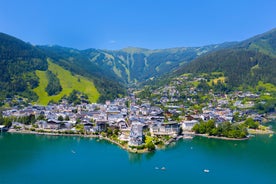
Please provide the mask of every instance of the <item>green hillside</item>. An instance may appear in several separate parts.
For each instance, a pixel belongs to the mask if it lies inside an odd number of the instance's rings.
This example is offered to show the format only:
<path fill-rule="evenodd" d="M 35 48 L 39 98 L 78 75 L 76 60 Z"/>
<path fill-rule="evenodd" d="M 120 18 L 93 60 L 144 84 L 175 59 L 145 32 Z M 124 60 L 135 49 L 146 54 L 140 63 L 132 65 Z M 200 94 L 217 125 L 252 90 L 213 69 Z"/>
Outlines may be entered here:
<path fill-rule="evenodd" d="M 199 57 L 188 64 L 184 66 L 179 68 L 175 73 L 178 75 L 182 75 L 184 73 L 198 73 L 196 74 L 205 73 L 220 72 L 224 74 L 226 83 L 228 87 L 253 87 L 257 86 L 259 81 L 276 85 L 276 60 L 275 56 L 276 50 L 276 29 L 267 32 L 256 36 L 241 42 L 236 45 L 236 46 L 209 53 L 200 57 Z"/>
<path fill-rule="evenodd" d="M 0 33 L 0 95 L 0 100 L 7 98 L 10 98 L 16 95 L 27 98 L 33 101 L 37 100 L 37 95 L 31 90 L 38 86 L 38 79 L 35 74 L 35 70 L 47 70 L 47 64 L 45 56 L 42 52 L 33 46 L 22 41 L 18 39 L 3 33 Z"/>
<path fill-rule="evenodd" d="M 255 50 L 263 53 L 267 55 L 269 55 L 273 57 L 276 57 L 276 28 L 273 29 L 267 32 L 256 36 L 242 42 L 242 46 L 246 47 L 251 50 Z"/>
<path fill-rule="evenodd" d="M 58 65 L 53 63 L 48 58 L 48 70 L 49 70 L 56 75 L 59 80 L 62 87 L 62 91 L 58 94 L 57 95 L 49 96 L 45 89 L 49 81 L 46 75 L 46 71 L 42 71 L 36 70 L 36 74 L 39 78 L 39 86 L 33 90 L 38 95 L 38 99 L 37 103 L 45 105 L 49 103 L 48 102 L 52 100 L 57 102 L 59 100 L 65 95 L 69 95 L 73 90 L 76 90 L 88 95 L 88 98 L 90 102 L 96 102 L 100 96 L 100 95 L 95 86 L 93 82 L 84 77 L 77 75 L 72 75 L 69 71 L 64 69 Z"/>

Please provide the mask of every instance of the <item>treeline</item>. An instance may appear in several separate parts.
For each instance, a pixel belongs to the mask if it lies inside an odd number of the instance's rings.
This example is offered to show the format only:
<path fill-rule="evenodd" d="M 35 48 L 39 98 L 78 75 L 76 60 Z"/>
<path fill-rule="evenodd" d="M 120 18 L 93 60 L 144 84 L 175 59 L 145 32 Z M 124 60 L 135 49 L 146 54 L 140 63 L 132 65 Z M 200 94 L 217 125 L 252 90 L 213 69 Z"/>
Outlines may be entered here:
<path fill-rule="evenodd" d="M 198 124 L 197 124 L 191 129 L 196 132 L 194 133 L 203 134 L 207 134 L 211 136 L 215 136 L 231 138 L 244 138 L 248 135 L 247 128 L 245 124 L 237 124 L 239 125 L 232 124 L 229 122 L 225 122 L 218 124 L 218 126 L 215 125 L 215 121 L 214 120 L 210 120 L 206 122 L 203 122 L 203 121 Z"/>
<path fill-rule="evenodd" d="M 62 90 L 62 87 L 59 80 L 55 74 L 51 71 L 47 70 L 46 75 L 48 80 L 48 84 L 45 89 L 49 96 L 55 95 L 59 94 Z"/>

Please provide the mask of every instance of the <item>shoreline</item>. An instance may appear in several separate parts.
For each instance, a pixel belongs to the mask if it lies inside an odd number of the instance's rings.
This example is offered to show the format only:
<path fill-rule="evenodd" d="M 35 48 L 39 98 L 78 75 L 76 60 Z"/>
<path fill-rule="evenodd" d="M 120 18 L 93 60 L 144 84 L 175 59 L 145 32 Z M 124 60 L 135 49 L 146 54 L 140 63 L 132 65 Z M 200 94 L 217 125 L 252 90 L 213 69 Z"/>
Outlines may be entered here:
<path fill-rule="evenodd" d="M 205 134 L 195 134 L 195 136 L 206 137 L 206 138 L 217 139 L 226 140 L 241 141 L 248 140 L 249 138 L 250 137 L 240 138 L 230 138 L 226 137 L 212 136 Z"/>
<path fill-rule="evenodd" d="M 10 129 L 7 132 L 9 133 L 22 134 L 43 135 L 54 136 L 61 136 L 76 137 L 93 138 L 107 141 L 111 143 L 115 144 L 121 148 L 129 152 L 134 153 L 147 153 L 151 152 L 145 149 L 140 150 L 138 149 L 133 149 L 127 146 L 125 146 L 116 141 L 111 139 L 107 137 L 104 137 L 100 135 L 96 135 L 78 134 L 67 134 L 63 133 L 47 132 L 41 132 L 25 130 L 18 130 Z"/>
<path fill-rule="evenodd" d="M 107 137 L 101 136 L 103 135 L 83 134 L 71 134 L 52 132 L 41 132 L 26 130 L 20 130 L 10 129 L 6 132 L 13 134 L 13 133 L 18 134 L 28 134 L 39 135 L 58 136 L 78 137 L 91 138 L 93 138 L 107 141 L 120 147 L 120 148 L 125 150 L 131 153 L 148 153 L 153 152 L 144 148 L 144 149 L 131 148 L 127 145 L 124 145 L 117 141 Z M 235 141 L 242 141 L 247 140 L 251 137 L 249 136 L 248 136 L 244 138 L 230 138 L 224 137 L 212 136 L 205 134 L 192 134 L 195 136 L 204 137 L 212 139 L 228 140 Z M 265 130 L 267 131 L 260 130 L 256 130 L 250 129 L 249 132 L 251 134 L 273 134 L 275 133 L 271 130 Z M 181 138 L 171 141 L 169 144 L 165 145 L 165 148 L 174 142 L 176 142 Z"/>

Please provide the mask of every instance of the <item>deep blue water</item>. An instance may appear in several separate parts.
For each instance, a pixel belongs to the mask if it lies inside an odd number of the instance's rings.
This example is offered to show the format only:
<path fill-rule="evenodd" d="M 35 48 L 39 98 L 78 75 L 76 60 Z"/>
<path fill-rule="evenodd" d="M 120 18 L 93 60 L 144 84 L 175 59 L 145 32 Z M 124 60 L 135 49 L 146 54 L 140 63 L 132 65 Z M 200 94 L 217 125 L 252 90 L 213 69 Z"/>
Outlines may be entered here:
<path fill-rule="evenodd" d="M 14 134 L 4 133 L 0 135 L 0 184 L 21 183 L 134 183 L 210 183 L 276 183 L 276 135 L 271 136 L 267 135 L 258 135 L 246 141 L 231 141 L 203 138 L 205 137 L 196 137 L 191 140 L 181 140 L 168 148 L 147 154 L 133 154 L 129 153 L 115 145 L 102 140 L 74 137 L 32 135 Z M 203 169 L 208 169 L 210 173 L 205 173 Z M 167 170 L 160 170 L 163 166 Z"/>

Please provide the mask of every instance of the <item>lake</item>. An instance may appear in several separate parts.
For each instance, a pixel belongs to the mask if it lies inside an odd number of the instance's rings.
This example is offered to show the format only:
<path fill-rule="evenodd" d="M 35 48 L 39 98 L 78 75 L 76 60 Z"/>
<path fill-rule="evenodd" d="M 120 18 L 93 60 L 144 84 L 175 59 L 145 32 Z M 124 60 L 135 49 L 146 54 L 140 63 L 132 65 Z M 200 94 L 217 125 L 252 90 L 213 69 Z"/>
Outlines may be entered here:
<path fill-rule="evenodd" d="M 196 137 L 191 140 L 181 140 L 165 149 L 146 154 L 137 154 L 129 153 L 115 145 L 103 140 L 76 137 L 35 135 L 2 133 L 0 136 L 0 184 L 27 183 L 125 183 L 160 183 L 251 183 L 276 183 L 276 134 L 272 135 L 257 135 L 245 141 L 233 141 L 213 139 L 202 137 Z M 272 124 L 275 131 L 276 122 L 272 122 Z M 206 168 L 210 172 L 203 172 Z M 160 169 L 165 166 L 165 170 Z"/>

